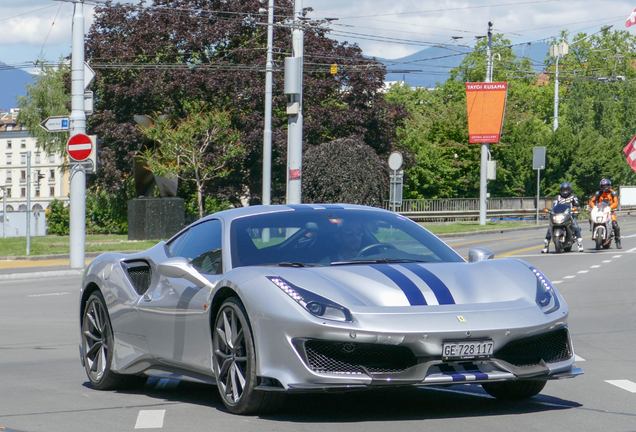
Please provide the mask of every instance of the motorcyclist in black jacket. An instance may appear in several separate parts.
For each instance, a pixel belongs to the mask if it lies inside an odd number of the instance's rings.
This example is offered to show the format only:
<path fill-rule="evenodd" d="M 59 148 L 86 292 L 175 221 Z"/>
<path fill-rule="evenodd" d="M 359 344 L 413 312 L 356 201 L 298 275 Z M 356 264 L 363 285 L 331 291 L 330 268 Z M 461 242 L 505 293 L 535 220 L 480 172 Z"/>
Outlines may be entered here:
<path fill-rule="evenodd" d="M 558 204 L 568 204 L 572 208 L 580 209 L 580 204 L 577 196 L 572 193 L 572 188 L 570 182 L 563 182 L 560 186 L 560 194 L 556 196 L 553 205 L 554 207 Z M 577 220 L 577 215 L 575 212 L 573 215 L 574 229 L 574 233 L 577 239 L 578 251 L 583 253 L 584 249 L 582 242 L 581 232 Z M 544 242 L 545 244 L 542 253 L 548 253 L 551 239 L 551 230 L 549 227 Z"/>

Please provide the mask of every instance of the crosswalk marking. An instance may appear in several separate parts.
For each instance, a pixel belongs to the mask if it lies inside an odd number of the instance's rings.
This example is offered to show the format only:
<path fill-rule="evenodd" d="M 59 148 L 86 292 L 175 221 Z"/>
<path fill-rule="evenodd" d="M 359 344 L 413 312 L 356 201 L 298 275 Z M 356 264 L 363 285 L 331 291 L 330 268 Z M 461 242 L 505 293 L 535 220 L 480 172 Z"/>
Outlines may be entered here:
<path fill-rule="evenodd" d="M 623 256 L 621 255 L 616 255 L 611 258 L 619 258 Z"/>
<path fill-rule="evenodd" d="M 575 278 L 575 276 L 565 276 L 564 279 L 568 279 Z"/>
<path fill-rule="evenodd" d="M 602 266 L 599 265 L 594 265 L 590 266 L 590 268 L 598 268 Z"/>
<path fill-rule="evenodd" d="M 603 260 L 605 261 L 601 261 L 604 263 L 609 263 L 613 260 Z"/>
<path fill-rule="evenodd" d="M 632 393 L 636 393 L 636 383 L 633 382 L 628 380 L 605 380 L 605 382 L 618 387 L 624 390 L 628 391 Z"/>
<path fill-rule="evenodd" d="M 139 429 L 162 428 L 163 426 L 164 417 L 165 413 L 165 410 L 141 410 L 138 415 L 137 421 L 134 429 Z"/>
<path fill-rule="evenodd" d="M 581 270 L 583 271 L 579 271 L 576 273 L 582 274 L 586 273 L 590 270 Z"/>
<path fill-rule="evenodd" d="M 552 281 L 552 284 L 559 284 L 563 282 L 564 281 Z"/>

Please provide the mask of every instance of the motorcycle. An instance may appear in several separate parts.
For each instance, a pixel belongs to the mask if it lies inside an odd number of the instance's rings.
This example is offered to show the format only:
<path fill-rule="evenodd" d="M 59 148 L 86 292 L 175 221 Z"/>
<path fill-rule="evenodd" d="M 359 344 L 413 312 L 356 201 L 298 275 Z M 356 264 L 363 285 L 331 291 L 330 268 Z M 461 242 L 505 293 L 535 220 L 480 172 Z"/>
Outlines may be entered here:
<path fill-rule="evenodd" d="M 566 252 L 570 252 L 572 247 L 576 242 L 576 238 L 574 233 L 575 229 L 574 216 L 578 213 L 576 208 L 571 208 L 569 204 L 556 204 L 551 210 L 547 209 L 543 210 L 550 214 L 550 226 L 552 235 L 552 239 L 557 253 Z"/>
<path fill-rule="evenodd" d="M 606 249 L 610 248 L 613 236 L 612 212 L 609 204 L 602 202 L 592 209 L 590 217 L 592 224 L 592 239 L 595 242 L 596 250 L 600 250 L 601 248 Z"/>

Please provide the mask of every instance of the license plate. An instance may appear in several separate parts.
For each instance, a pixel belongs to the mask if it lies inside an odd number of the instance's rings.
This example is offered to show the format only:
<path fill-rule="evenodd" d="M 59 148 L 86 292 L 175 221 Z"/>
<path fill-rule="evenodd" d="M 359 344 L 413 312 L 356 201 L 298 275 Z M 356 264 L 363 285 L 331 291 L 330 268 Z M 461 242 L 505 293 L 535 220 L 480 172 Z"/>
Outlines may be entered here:
<path fill-rule="evenodd" d="M 493 355 L 494 343 L 492 340 L 481 340 L 479 341 L 449 341 L 443 343 L 443 351 L 442 356 L 444 360 L 453 359 L 472 359 L 485 358 Z"/>

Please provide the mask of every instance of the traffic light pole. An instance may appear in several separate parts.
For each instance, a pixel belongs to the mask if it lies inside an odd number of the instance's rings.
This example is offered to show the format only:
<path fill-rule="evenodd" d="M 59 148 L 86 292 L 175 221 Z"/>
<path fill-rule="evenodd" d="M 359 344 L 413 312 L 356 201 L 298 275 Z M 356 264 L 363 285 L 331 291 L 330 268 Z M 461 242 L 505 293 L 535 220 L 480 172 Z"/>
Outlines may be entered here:
<path fill-rule="evenodd" d="M 85 59 L 84 48 L 84 25 L 83 0 L 74 0 L 74 8 L 72 42 L 72 110 L 70 118 L 70 136 L 86 133 L 86 117 L 84 109 L 84 63 Z M 70 192 L 70 268 L 84 268 L 85 264 L 85 210 L 86 174 L 83 166 L 71 163 L 70 174 L 71 179 Z"/>

